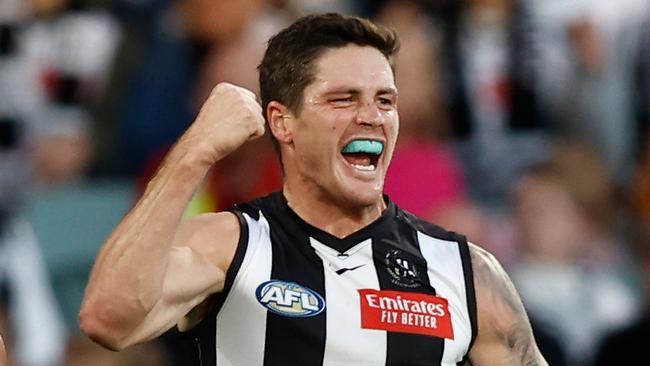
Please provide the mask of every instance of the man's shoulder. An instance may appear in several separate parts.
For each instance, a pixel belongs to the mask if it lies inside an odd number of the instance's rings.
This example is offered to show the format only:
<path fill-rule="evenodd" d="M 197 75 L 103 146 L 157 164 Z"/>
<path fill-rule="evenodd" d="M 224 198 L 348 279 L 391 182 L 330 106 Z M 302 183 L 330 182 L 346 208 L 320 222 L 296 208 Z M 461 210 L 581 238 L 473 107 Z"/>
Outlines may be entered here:
<path fill-rule="evenodd" d="M 474 243 L 468 242 L 469 255 L 470 257 L 475 279 L 480 278 L 476 283 L 477 289 L 483 286 L 489 289 L 495 286 L 498 287 L 512 287 L 511 282 L 508 275 L 499 260 L 489 251 Z"/>
<path fill-rule="evenodd" d="M 237 204 L 230 210 L 236 213 L 246 214 L 256 220 L 258 220 L 262 211 L 266 214 L 272 213 L 279 210 L 283 206 L 284 198 L 281 191 L 273 192 L 265 196 L 258 197 L 250 201 Z"/>
<path fill-rule="evenodd" d="M 492 253 L 476 244 L 470 242 L 468 243 L 470 255 L 471 255 L 473 263 L 484 265 L 495 266 L 500 267 L 500 264 L 496 258 Z"/>
<path fill-rule="evenodd" d="M 453 232 L 426 220 L 408 211 L 395 206 L 396 208 L 396 218 L 405 223 L 415 230 L 420 232 L 428 236 L 447 241 L 460 241 L 465 242 L 466 240 L 465 236 L 459 233 Z"/>

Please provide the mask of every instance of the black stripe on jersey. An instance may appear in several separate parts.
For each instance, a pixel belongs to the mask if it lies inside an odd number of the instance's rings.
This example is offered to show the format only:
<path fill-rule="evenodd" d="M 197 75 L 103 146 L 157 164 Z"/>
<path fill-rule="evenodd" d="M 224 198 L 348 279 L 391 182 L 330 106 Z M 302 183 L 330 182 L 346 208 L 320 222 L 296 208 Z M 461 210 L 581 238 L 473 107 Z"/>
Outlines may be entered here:
<path fill-rule="evenodd" d="M 459 247 L 464 278 L 467 303 L 467 310 L 469 315 L 472 334 L 469 346 L 468 351 L 463 360 L 458 363 L 459 366 L 465 365 L 465 362 L 477 335 L 477 308 L 475 296 L 474 277 L 473 272 L 467 239 L 462 235 L 447 231 L 431 223 L 424 221 L 405 211 L 401 211 L 404 215 L 405 220 L 416 229 L 428 235 L 445 240 L 456 242 Z"/>
<path fill-rule="evenodd" d="M 473 269 L 471 262 L 471 258 L 469 245 L 465 237 L 460 236 L 458 240 L 460 251 L 465 281 L 465 286 L 467 299 L 468 313 L 470 318 L 472 334 L 468 350 L 468 354 L 471 349 L 476 338 L 478 329 L 477 320 L 477 307 L 475 293 L 475 289 Z"/>
<path fill-rule="evenodd" d="M 240 235 L 238 245 L 232 261 L 227 271 L 223 290 L 217 294 L 217 301 L 215 305 L 216 314 L 219 312 L 232 287 L 237 274 L 239 271 L 245 256 L 247 249 L 249 237 L 249 232 L 247 222 L 242 213 L 235 211 L 230 211 L 236 215 L 239 221 L 240 229 Z"/>
<path fill-rule="evenodd" d="M 194 327 L 188 333 L 189 336 L 193 337 L 196 344 L 196 358 L 199 366 L 212 366 L 216 365 L 216 318 L 218 313 L 222 307 L 232 287 L 237 274 L 241 266 L 247 250 L 249 235 L 248 225 L 242 214 L 236 211 L 231 211 L 238 217 L 240 228 L 240 235 L 237 247 L 232 261 L 227 271 L 223 291 L 214 294 L 207 299 L 209 311 L 204 317 L 202 321 Z"/>
<path fill-rule="evenodd" d="M 381 234 L 380 240 L 372 240 L 373 256 L 381 290 L 390 290 L 406 292 L 414 292 L 435 295 L 436 291 L 430 284 L 427 272 L 427 264 L 420 252 L 416 231 L 403 218 L 398 211 L 398 219 L 395 225 L 391 225 L 390 230 Z M 386 365 L 431 365 L 433 360 L 433 365 L 439 365 L 442 360 L 444 349 L 444 339 L 423 335 L 392 332 L 387 332 Z M 394 273 L 389 273 L 389 267 L 401 265 L 395 262 L 396 258 L 402 261 L 408 261 L 410 268 L 416 268 L 415 274 L 418 277 L 404 281 L 397 280 Z"/>
<path fill-rule="evenodd" d="M 270 205 L 262 209 L 272 211 L 266 216 L 271 227 L 270 234 L 273 256 L 271 279 L 293 282 L 297 283 L 314 291 L 321 295 L 326 302 L 324 268 L 321 260 L 313 250 L 309 242 L 309 237 L 300 225 L 286 219 L 292 215 L 288 206 L 280 204 L 277 199 L 267 203 Z M 307 365 L 319 365 L 323 364 L 326 335 L 326 316 L 327 308 L 319 314 L 309 317 L 289 317 L 267 312 L 267 320 L 264 357 L 264 366 Z M 296 347 L 296 345 L 308 345 L 305 347 Z"/>

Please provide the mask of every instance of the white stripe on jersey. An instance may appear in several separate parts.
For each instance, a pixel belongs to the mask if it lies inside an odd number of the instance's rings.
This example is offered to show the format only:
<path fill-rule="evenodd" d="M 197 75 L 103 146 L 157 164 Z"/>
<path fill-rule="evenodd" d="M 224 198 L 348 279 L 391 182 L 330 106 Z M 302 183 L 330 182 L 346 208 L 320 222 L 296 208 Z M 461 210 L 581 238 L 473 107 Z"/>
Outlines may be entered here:
<path fill-rule="evenodd" d="M 327 326 L 323 366 L 345 366 L 354 365 L 363 366 L 386 365 L 386 332 L 361 328 L 359 288 L 380 288 L 376 270 L 373 261 L 371 239 L 367 239 L 351 248 L 340 257 L 336 251 L 310 237 L 310 243 L 322 260 L 325 274 L 325 282 L 327 310 L 326 322 Z M 348 350 L 344 354 L 341 350 Z"/>
<path fill-rule="evenodd" d="M 233 286 L 217 317 L 216 338 L 217 366 L 263 365 L 264 356 L 266 319 L 267 310 L 259 304 L 253 294 L 243 291 L 237 291 L 233 289 L 240 288 L 255 289 L 258 285 L 270 279 L 272 264 L 272 249 L 269 233 L 269 224 L 265 217 L 261 213 L 258 222 L 244 213 L 248 228 L 248 244 L 243 261 L 234 281 Z M 247 314 L 243 318 L 241 314 Z"/>
<path fill-rule="evenodd" d="M 429 236 L 418 231 L 418 238 L 421 253 L 427 262 L 429 279 L 430 283 L 436 290 L 436 295 L 448 299 L 454 333 L 454 340 L 445 339 L 445 344 L 442 365 L 455 366 L 468 351 L 467 347 L 470 342 L 472 334 L 471 325 L 467 310 L 467 301 L 463 269 L 458 243 L 446 241 Z"/>

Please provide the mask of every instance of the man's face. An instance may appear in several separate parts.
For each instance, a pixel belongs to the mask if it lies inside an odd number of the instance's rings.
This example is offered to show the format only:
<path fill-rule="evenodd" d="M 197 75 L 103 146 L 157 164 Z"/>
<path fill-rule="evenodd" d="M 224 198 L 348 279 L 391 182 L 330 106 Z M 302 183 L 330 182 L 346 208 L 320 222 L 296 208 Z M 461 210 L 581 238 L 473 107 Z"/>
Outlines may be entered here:
<path fill-rule="evenodd" d="M 304 89 L 302 107 L 292 124 L 292 147 L 289 151 L 289 159 L 293 159 L 301 182 L 318 195 L 345 205 L 369 206 L 381 199 L 384 179 L 394 148 L 398 132 L 397 93 L 391 68 L 386 58 L 375 48 L 349 45 L 341 48 L 329 49 L 315 61 L 315 79 Z"/>

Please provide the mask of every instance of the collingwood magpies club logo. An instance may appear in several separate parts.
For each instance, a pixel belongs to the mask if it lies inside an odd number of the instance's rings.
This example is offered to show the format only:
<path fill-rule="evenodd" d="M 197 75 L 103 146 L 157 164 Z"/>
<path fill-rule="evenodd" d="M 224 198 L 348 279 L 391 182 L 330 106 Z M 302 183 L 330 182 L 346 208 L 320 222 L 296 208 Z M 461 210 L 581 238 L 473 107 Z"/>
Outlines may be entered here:
<path fill-rule="evenodd" d="M 391 281 L 396 285 L 409 288 L 413 288 L 421 286 L 419 278 L 419 272 L 412 262 L 406 258 L 400 250 L 394 249 L 388 252 L 385 257 L 385 263 L 387 271 L 391 277 Z"/>

